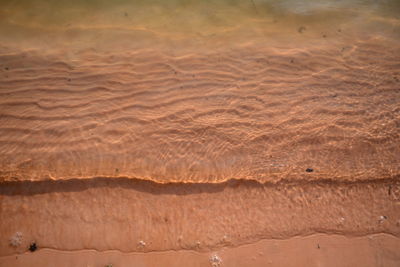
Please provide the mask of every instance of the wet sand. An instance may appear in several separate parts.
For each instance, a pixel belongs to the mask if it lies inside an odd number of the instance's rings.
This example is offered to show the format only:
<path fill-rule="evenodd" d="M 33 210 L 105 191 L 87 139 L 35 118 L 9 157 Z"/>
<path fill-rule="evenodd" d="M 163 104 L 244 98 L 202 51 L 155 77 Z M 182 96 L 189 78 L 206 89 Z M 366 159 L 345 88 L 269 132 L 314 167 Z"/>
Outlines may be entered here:
<path fill-rule="evenodd" d="M 0 14 L 0 266 L 104 266 L 109 263 L 115 266 L 290 266 L 398 266 L 400 261 L 400 24 L 393 3 L 359 6 L 356 11 L 345 6 L 316 12 L 313 6 L 291 4 L 287 1 L 266 4 L 259 1 L 229 5 L 212 1 L 206 5 L 190 1 L 183 5 L 121 3 L 110 6 L 102 1 L 93 12 L 76 2 L 71 6 L 60 0 L 57 13 L 40 0 L 33 3 L 5 1 Z M 33 241 L 39 250 L 27 251 Z M 30 12 L 22 12 L 29 4 Z"/>
<path fill-rule="evenodd" d="M 23 233 L 22 243 L 16 248 L 10 246 L 9 242 L 3 242 L 0 246 L 1 256 L 24 251 L 32 241 L 36 241 L 39 247 L 67 250 L 95 249 L 100 251 L 117 250 L 124 252 L 141 252 L 182 250 L 211 251 L 225 247 L 235 247 L 265 239 L 284 239 L 318 233 L 360 236 L 378 233 L 386 233 L 396 236 L 400 236 L 400 185 L 397 178 L 362 182 L 338 182 L 328 181 L 268 184 L 262 184 L 252 181 L 238 180 L 215 184 L 162 184 L 146 181 L 118 178 L 94 178 L 85 180 L 77 179 L 65 181 L 21 182 L 3 183 L 1 189 L 2 215 L 5 215 L 0 223 L 0 228 L 5 237 L 11 237 L 17 232 Z"/>
<path fill-rule="evenodd" d="M 78 266 L 105 266 L 109 264 L 116 266 L 150 266 L 192 266 L 196 267 L 209 266 L 230 266 L 234 267 L 249 266 L 259 267 L 264 266 L 281 266 L 285 267 L 308 266 L 341 266 L 345 267 L 358 266 L 372 267 L 377 266 L 393 267 L 398 266 L 398 259 L 399 239 L 392 236 L 383 234 L 361 237 L 348 238 L 343 236 L 318 234 L 312 236 L 281 240 L 263 240 L 253 244 L 232 248 L 226 248 L 210 253 L 206 253 L 190 251 L 174 251 L 143 253 L 125 253 L 117 251 L 109 251 L 101 252 L 92 250 L 72 251 L 63 251 L 48 249 L 43 249 L 35 253 L 28 253 L 12 256 L 0 257 L 0 266 L 43 266 L 52 266 L 56 265 L 61 267 Z M 218 264 L 210 261 L 215 255 L 223 260 Z"/>

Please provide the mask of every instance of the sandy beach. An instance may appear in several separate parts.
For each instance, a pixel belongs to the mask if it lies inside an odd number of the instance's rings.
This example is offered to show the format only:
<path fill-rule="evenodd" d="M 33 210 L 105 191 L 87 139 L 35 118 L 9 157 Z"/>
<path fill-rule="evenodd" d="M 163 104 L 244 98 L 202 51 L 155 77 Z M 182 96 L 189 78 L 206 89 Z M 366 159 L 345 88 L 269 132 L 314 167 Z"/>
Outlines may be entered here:
<path fill-rule="evenodd" d="M 44 1 L 6 1 L 1 4 L 0 25 L 0 266 L 215 266 L 400 266 L 400 17 L 400 6 L 393 1 L 304 2 L 300 1 L 186 1 L 118 1 L 114 3 L 98 0 L 91 2 L 73 1 L 48 4 Z"/>

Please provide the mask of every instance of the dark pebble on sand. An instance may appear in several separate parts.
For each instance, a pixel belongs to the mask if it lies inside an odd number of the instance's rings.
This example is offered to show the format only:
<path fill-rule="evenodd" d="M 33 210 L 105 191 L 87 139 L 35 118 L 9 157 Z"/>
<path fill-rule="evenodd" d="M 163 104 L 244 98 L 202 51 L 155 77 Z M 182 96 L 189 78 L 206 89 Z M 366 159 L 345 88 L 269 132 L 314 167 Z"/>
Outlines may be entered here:
<path fill-rule="evenodd" d="M 31 244 L 29 248 L 30 251 L 33 252 L 37 250 L 37 246 L 35 242 L 31 243 Z"/>
<path fill-rule="evenodd" d="M 307 167 L 306 172 L 312 172 L 315 171 L 311 168 L 308 168 Z"/>
<path fill-rule="evenodd" d="M 301 33 L 306 30 L 306 27 L 302 26 L 301 25 L 298 29 L 298 32 Z"/>
<path fill-rule="evenodd" d="M 5 70 L 9 70 L 9 68 L 7 67 L 5 67 Z"/>

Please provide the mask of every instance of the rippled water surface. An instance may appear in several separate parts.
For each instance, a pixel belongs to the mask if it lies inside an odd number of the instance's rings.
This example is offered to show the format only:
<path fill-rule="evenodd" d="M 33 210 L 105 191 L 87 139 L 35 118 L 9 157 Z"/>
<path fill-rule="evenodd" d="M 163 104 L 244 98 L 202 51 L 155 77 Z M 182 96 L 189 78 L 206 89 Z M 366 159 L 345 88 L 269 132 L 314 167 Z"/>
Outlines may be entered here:
<path fill-rule="evenodd" d="M 134 252 L 189 250 L 208 251 L 223 247 L 253 243 L 262 239 L 288 238 L 319 233 L 354 235 L 386 233 L 399 237 L 400 213 L 400 2 L 395 0 L 301 1 L 288 0 L 130 1 L 79 1 L 1 0 L 0 5 L 0 218 L 0 257 L 21 252 L 33 240 L 41 247 L 67 251 L 89 249 Z M 7 242 L 17 233 L 23 234 L 22 246 L 17 248 Z"/>
<path fill-rule="evenodd" d="M 127 177 L 153 180 L 159 182 L 219 182 L 231 179 L 252 179 L 264 182 L 285 179 L 340 179 L 349 180 L 387 178 L 399 174 L 399 82 L 400 78 L 399 5 L 396 1 L 101 1 L 2 1 L 0 28 L 0 91 L 0 159 L 2 180 L 25 180 L 103 177 Z M 305 172 L 305 168 L 313 168 L 314 173 Z"/>

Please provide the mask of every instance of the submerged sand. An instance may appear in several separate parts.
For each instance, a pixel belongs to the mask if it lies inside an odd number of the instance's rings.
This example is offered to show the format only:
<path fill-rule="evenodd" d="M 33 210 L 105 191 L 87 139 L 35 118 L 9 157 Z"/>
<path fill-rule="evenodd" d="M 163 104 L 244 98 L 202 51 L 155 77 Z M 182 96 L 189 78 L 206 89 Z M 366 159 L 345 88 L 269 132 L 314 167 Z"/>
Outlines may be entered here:
<path fill-rule="evenodd" d="M 382 38 L 369 38 L 364 40 L 331 44 L 323 39 L 315 45 L 296 48 L 274 48 L 252 45 L 215 52 L 197 52 L 192 54 L 176 55 L 147 50 L 101 53 L 86 50 L 66 59 L 62 52 L 3 52 L 0 87 L 1 125 L 1 181 L 10 181 L 107 177 L 128 177 L 164 183 L 172 182 L 215 183 L 235 179 L 249 179 L 261 182 L 277 182 L 281 180 L 309 180 L 330 179 L 338 181 L 363 181 L 371 179 L 390 179 L 400 174 L 399 155 L 399 74 L 400 45 Z M 313 173 L 304 172 L 306 168 L 316 169 Z"/>
<path fill-rule="evenodd" d="M 111 6 L 103 2 L 93 12 L 76 2 L 71 6 L 61 1 L 57 15 L 42 0 L 33 3 L 5 1 L 0 13 L 0 173 L 0 266 L 104 266 L 109 263 L 115 266 L 271 266 L 397 266 L 400 261 L 400 63 L 399 20 L 394 11 L 399 7 L 390 1 L 380 5 L 364 5 L 349 10 L 346 5 L 317 12 L 310 6 L 289 5 L 287 0 L 275 5 L 257 2 L 228 6 L 212 1 L 206 5 L 190 1 L 183 5 L 121 3 Z M 33 253 L 26 251 L 33 241 L 39 249 Z M 27 4 L 31 12 L 22 12 Z"/>

